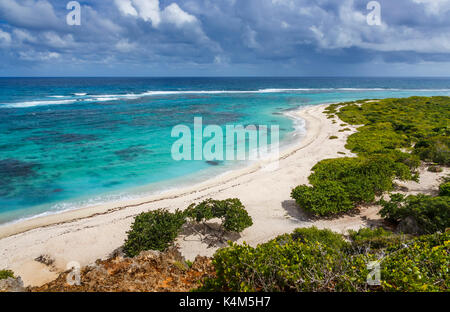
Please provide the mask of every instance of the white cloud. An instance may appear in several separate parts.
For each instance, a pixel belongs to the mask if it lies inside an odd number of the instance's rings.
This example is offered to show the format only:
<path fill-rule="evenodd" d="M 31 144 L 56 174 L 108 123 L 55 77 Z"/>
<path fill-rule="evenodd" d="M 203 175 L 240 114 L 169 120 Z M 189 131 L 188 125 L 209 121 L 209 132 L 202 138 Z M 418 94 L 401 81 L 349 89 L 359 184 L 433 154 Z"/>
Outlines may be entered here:
<path fill-rule="evenodd" d="M 413 0 L 413 2 L 419 4 L 423 4 L 425 7 L 425 12 L 429 15 L 435 15 L 437 16 L 441 14 L 445 13 L 450 10 L 450 0 Z"/>
<path fill-rule="evenodd" d="M 127 15 L 138 16 L 138 14 L 131 1 L 132 0 L 115 0 L 115 3 L 119 10 L 120 11 L 124 14 Z"/>
<path fill-rule="evenodd" d="M 163 10 L 160 9 L 159 0 L 115 0 L 115 3 L 120 12 L 125 15 L 129 15 L 140 18 L 147 22 L 151 22 L 153 27 L 158 28 L 161 23 L 168 23 L 180 28 L 187 24 L 197 23 L 196 17 L 186 12 L 175 3 L 170 4 Z"/>
<path fill-rule="evenodd" d="M 425 33 L 423 30 L 404 25 L 388 25 L 383 21 L 381 26 L 369 26 L 366 21 L 366 16 L 360 11 L 354 9 L 353 4 L 353 0 L 348 0 L 340 6 L 337 16 L 328 15 L 318 19 L 318 23 L 310 27 L 309 29 L 320 48 L 325 49 L 336 49 L 356 47 L 375 51 L 386 52 L 397 52 L 402 51 L 424 53 L 450 53 L 450 32 L 447 31 L 443 32 Z M 450 4 L 450 0 L 433 0 L 434 2 L 426 0 L 412 0 L 417 3 L 422 3 L 430 7 L 431 12 L 438 13 L 437 6 L 441 11 L 448 4 Z"/>
<path fill-rule="evenodd" d="M 182 10 L 176 3 L 173 3 L 166 7 L 162 13 L 165 22 L 173 24 L 179 27 L 183 26 L 185 24 L 193 23 L 197 22 L 197 21 L 196 17 Z"/>
<path fill-rule="evenodd" d="M 247 25 L 242 35 L 243 40 L 245 45 L 250 48 L 254 49 L 259 47 L 259 45 L 256 39 L 257 33 L 257 32 Z"/>
<path fill-rule="evenodd" d="M 9 45 L 11 42 L 11 35 L 7 32 L 4 31 L 0 29 L 0 46 Z"/>
<path fill-rule="evenodd" d="M 37 41 L 35 37 L 27 31 L 22 29 L 17 29 L 17 28 L 12 31 L 13 35 L 16 40 L 22 43 L 22 42 L 26 42 L 33 43 Z"/>
<path fill-rule="evenodd" d="M 151 22 L 154 27 L 158 27 L 161 21 L 160 11 L 159 4 L 159 0 L 115 0 L 115 3 L 120 12 L 125 15 L 129 15 L 142 18 L 145 22 Z"/>
<path fill-rule="evenodd" d="M 229 57 L 222 55 L 216 55 L 214 58 L 214 64 L 221 65 L 229 65 L 230 61 Z"/>
<path fill-rule="evenodd" d="M 32 0 L 23 1 L 23 5 L 16 0 L 0 0 L 0 13 L 4 12 L 3 17 L 12 24 L 20 26 L 29 26 L 45 28 L 50 28 L 59 22 L 54 12 L 53 7 L 47 0 L 40 0 L 36 1 Z"/>
<path fill-rule="evenodd" d="M 159 4 L 159 0 L 132 0 L 134 5 L 137 9 L 140 17 L 145 21 L 151 21 L 151 22 L 154 27 L 158 27 L 161 21 L 160 11 Z"/>
<path fill-rule="evenodd" d="M 60 57 L 60 54 L 56 52 L 46 52 L 26 51 L 23 51 L 19 52 L 19 58 L 23 60 L 30 61 L 45 61 L 57 59 Z"/>
<path fill-rule="evenodd" d="M 130 43 L 127 39 L 123 39 L 116 43 L 115 48 L 119 51 L 124 53 L 129 52 L 135 49 L 136 48 L 136 44 L 134 43 Z"/>
<path fill-rule="evenodd" d="M 72 35 L 70 34 L 66 35 L 62 37 L 57 34 L 54 32 L 47 32 L 43 34 L 43 43 L 44 41 L 46 45 L 56 48 L 64 48 L 69 47 L 74 45 L 74 40 Z"/>

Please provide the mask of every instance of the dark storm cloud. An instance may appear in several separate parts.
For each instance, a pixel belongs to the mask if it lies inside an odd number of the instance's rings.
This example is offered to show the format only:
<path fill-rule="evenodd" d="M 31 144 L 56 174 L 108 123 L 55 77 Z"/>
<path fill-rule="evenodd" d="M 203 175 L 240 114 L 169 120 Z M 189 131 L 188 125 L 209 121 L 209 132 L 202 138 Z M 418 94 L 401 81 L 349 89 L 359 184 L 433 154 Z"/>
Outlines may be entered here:
<path fill-rule="evenodd" d="M 380 70 L 388 72 L 394 68 L 389 64 L 398 64 L 407 71 L 405 65 L 428 64 L 428 68 L 437 68 L 440 74 L 450 68 L 450 0 L 381 0 L 382 26 L 369 26 L 366 21 L 368 0 L 213 0 L 81 0 L 81 26 L 67 26 L 66 21 L 66 0 L 0 0 L 0 75 L 169 75 L 262 74 L 313 75 L 380 74 Z M 433 74 L 434 70 L 426 71 L 422 74 Z"/>

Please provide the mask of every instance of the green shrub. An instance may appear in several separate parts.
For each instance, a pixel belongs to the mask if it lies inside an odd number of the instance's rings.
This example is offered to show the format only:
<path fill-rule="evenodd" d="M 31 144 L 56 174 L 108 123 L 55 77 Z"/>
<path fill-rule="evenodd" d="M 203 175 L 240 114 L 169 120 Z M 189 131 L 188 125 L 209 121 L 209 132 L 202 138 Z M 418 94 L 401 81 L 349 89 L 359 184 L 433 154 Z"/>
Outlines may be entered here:
<path fill-rule="evenodd" d="M 330 136 L 329 139 L 331 140 L 338 139 L 338 137 L 333 135 L 334 136 Z"/>
<path fill-rule="evenodd" d="M 399 178 L 403 180 L 410 178 L 410 172 L 406 165 L 397 163 L 390 159 L 381 157 L 363 158 L 346 158 L 328 159 L 320 162 L 312 168 L 313 172 L 308 179 L 313 186 L 325 181 L 332 181 L 339 182 L 348 194 L 351 200 L 354 204 L 372 202 L 376 196 L 385 191 L 391 190 L 393 186 L 392 181 L 395 177 Z"/>
<path fill-rule="evenodd" d="M 164 251 L 166 249 L 171 245 L 176 238 L 185 222 L 185 218 L 184 213 L 178 210 L 174 213 L 159 208 L 158 210 L 142 213 L 136 217 L 131 227 L 130 231 L 127 232 L 128 236 L 126 240 L 123 248 L 126 255 L 132 257 L 138 255 L 141 251 L 152 250 Z"/>
<path fill-rule="evenodd" d="M 358 204 L 374 202 L 376 196 L 393 188 L 393 178 L 399 178 L 403 180 L 411 178 L 411 173 L 409 168 L 403 163 L 398 163 L 388 157 L 377 157 L 340 158 L 324 160 L 318 163 L 312 168 L 313 172 L 308 178 L 313 187 L 302 185 L 295 188 L 291 193 L 291 197 L 305 210 L 320 216 L 326 216 L 351 210 Z"/>
<path fill-rule="evenodd" d="M 294 231 L 291 236 L 294 241 L 300 241 L 304 243 L 311 243 L 318 242 L 328 246 L 335 249 L 342 249 L 348 246 L 348 244 L 342 235 L 327 229 L 320 230 L 314 226 L 309 228 L 299 228 Z M 279 239 L 283 239 L 285 237 L 280 235 Z"/>
<path fill-rule="evenodd" d="M 415 141 L 414 154 L 419 155 L 422 160 L 434 162 L 443 165 L 448 165 L 450 161 L 448 129 L 448 121 L 450 117 L 450 97 L 412 97 L 399 99 L 386 99 L 375 102 L 366 102 L 359 106 L 352 103 L 343 103 L 339 105 L 340 109 L 336 113 L 341 120 L 350 124 L 365 124 L 357 132 L 349 137 L 347 147 L 359 155 L 367 155 L 373 153 L 379 153 L 383 154 L 399 148 L 409 148 Z M 333 109 L 337 111 L 337 106 Z"/>
<path fill-rule="evenodd" d="M 392 150 L 387 153 L 383 154 L 384 157 L 388 157 L 389 158 L 395 162 L 404 164 L 410 168 L 410 170 L 414 170 L 418 168 L 421 164 L 421 160 L 420 160 L 419 156 L 399 151 L 400 150 Z"/>
<path fill-rule="evenodd" d="M 216 278 L 207 280 L 200 290 L 205 291 L 262 291 L 267 292 L 290 291 L 355 291 L 364 289 L 367 272 L 364 257 L 359 255 L 348 259 L 341 250 L 330 247 L 317 241 L 313 242 L 304 242 L 292 239 L 289 235 L 260 245 L 254 248 L 246 244 L 241 245 L 230 243 L 229 247 L 220 249 L 215 253 L 213 262 L 216 272 Z"/>
<path fill-rule="evenodd" d="M 443 169 L 439 166 L 429 166 L 427 170 L 430 172 L 437 173 L 443 172 Z"/>
<path fill-rule="evenodd" d="M 390 123 L 382 123 L 372 124 L 358 128 L 358 132 L 352 135 L 348 138 L 346 147 L 355 153 L 363 155 L 368 155 L 376 153 L 384 153 L 390 150 L 393 150 L 397 148 L 408 147 L 411 145 L 407 135 L 395 131 Z"/>
<path fill-rule="evenodd" d="M 328 181 L 324 182 L 318 183 L 313 187 L 309 187 L 305 185 L 298 186 L 291 191 L 291 196 L 301 208 L 316 215 L 322 216 L 326 216 L 342 212 L 346 212 L 354 208 L 352 203 L 349 198 L 348 194 L 340 183 L 333 181 Z"/>
<path fill-rule="evenodd" d="M 439 136 L 423 139 L 418 142 L 417 143 L 414 148 L 414 153 L 420 156 L 421 160 L 433 162 L 438 164 L 447 166 L 450 165 L 450 141 L 449 137 Z"/>
<path fill-rule="evenodd" d="M 450 251 L 450 233 L 436 234 L 427 236 L 423 236 L 418 239 L 406 243 L 406 249 L 399 246 L 394 247 L 387 251 L 388 256 L 382 261 L 381 266 L 382 286 L 384 291 L 420 292 L 427 291 L 425 292 L 437 291 L 441 292 L 450 290 L 450 259 L 449 255 Z"/>
<path fill-rule="evenodd" d="M 9 270 L 0 270 L 0 280 L 10 278 L 15 278 L 14 273 L 13 271 Z"/>
<path fill-rule="evenodd" d="M 442 184 L 439 186 L 439 196 L 450 196 L 450 182 L 447 182 Z"/>
<path fill-rule="evenodd" d="M 450 197 L 446 196 L 433 197 L 421 194 L 417 195 L 411 195 L 406 197 L 401 194 L 392 194 L 390 201 L 381 200 L 380 203 L 383 207 L 380 211 L 380 215 L 390 221 L 400 223 L 408 218 L 416 222 L 419 228 L 416 233 L 410 233 L 413 234 L 427 234 L 439 231 L 445 231 L 446 227 L 450 227 Z"/>
<path fill-rule="evenodd" d="M 357 231 L 349 230 L 349 236 L 352 241 L 351 252 L 361 252 L 361 250 L 370 250 L 375 251 L 395 245 L 398 245 L 406 241 L 411 239 L 411 236 L 400 234 L 395 234 L 380 227 L 375 229 L 363 228 Z"/>
<path fill-rule="evenodd" d="M 405 241 L 393 242 L 381 250 L 371 251 L 363 248 L 361 253 L 347 253 L 348 245 L 336 234 L 312 228 L 296 230 L 292 235 L 286 234 L 254 248 L 246 244 L 240 245 L 232 243 L 227 247 L 218 250 L 214 255 L 213 262 L 217 276 L 205 280 L 199 291 L 296 291 L 424 291 L 449 291 L 450 285 L 449 266 L 450 233 L 436 234 Z M 380 259 L 381 273 L 381 287 L 371 289 L 367 284 L 367 277 L 369 273 L 367 266 L 368 262 Z M 352 234 L 358 242 L 393 237 L 388 232 L 381 230 L 365 230 Z"/>
<path fill-rule="evenodd" d="M 362 228 L 357 231 L 351 230 L 349 230 L 349 235 L 353 242 L 354 241 L 363 241 L 373 239 L 375 238 L 388 237 L 394 234 L 393 233 L 384 229 L 380 227 L 374 229 L 368 228 Z"/>
<path fill-rule="evenodd" d="M 376 101 L 356 101 L 329 105 L 325 110 L 325 114 L 335 114 L 347 124 L 364 125 L 348 138 L 346 147 L 359 156 L 355 158 L 342 158 L 325 160 L 316 164 L 313 169 L 314 173 L 309 177 L 312 188 L 305 186 L 300 186 L 293 191 L 292 197 L 305 209 L 322 216 L 349 210 L 359 204 L 372 203 L 376 196 L 393 189 L 393 179 L 418 181 L 418 174 L 414 171 L 420 166 L 420 160 L 429 160 L 442 164 L 449 164 L 449 154 L 448 121 L 450 117 L 450 97 L 412 97 L 404 99 L 387 99 Z M 345 190 L 339 198 L 343 203 L 329 203 L 337 196 L 333 191 L 339 188 Z M 332 190 L 329 196 L 317 188 L 319 183 Z M 347 202 L 347 197 L 353 203 L 350 208 Z M 329 181 L 338 182 L 330 187 Z M 330 139 L 337 137 L 333 135 Z"/>
<path fill-rule="evenodd" d="M 205 222 L 214 218 L 220 218 L 222 221 L 222 225 L 226 231 L 241 232 L 245 229 L 253 224 L 251 217 L 250 217 L 239 199 L 233 198 L 235 199 L 218 200 L 208 199 L 198 204 L 192 204 L 184 212 L 187 217 L 196 222 Z"/>

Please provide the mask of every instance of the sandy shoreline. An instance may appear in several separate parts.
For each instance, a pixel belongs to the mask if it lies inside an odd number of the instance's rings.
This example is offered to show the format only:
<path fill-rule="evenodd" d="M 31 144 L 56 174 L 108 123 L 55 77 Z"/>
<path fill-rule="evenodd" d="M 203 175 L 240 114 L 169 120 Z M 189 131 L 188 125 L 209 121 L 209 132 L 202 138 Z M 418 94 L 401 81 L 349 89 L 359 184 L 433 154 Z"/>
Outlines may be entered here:
<path fill-rule="evenodd" d="M 306 135 L 300 138 L 299 142 L 282 152 L 280 156 L 279 168 L 272 172 L 261 170 L 261 163 L 254 164 L 244 169 L 235 171 L 188 188 L 167 193 L 129 201 L 120 206 L 106 204 L 28 220 L 18 223 L 0 227 L 0 264 L 0 269 L 7 268 L 12 270 L 22 277 L 26 285 L 39 285 L 52 280 L 72 261 L 76 261 L 83 265 L 91 264 L 97 259 L 106 257 L 114 250 L 122 245 L 134 217 L 141 212 L 159 208 L 165 208 L 171 210 L 186 208 L 189 204 L 208 198 L 223 199 L 233 197 L 240 198 L 253 219 L 254 225 L 243 232 L 240 237 L 229 237 L 238 242 L 245 241 L 253 246 L 299 227 L 316 226 L 320 228 L 328 228 L 338 232 L 344 232 L 350 229 L 357 229 L 380 221 L 377 207 L 363 208 L 359 214 L 343 216 L 332 220 L 318 220 L 309 217 L 301 211 L 290 197 L 290 192 L 296 185 L 308 183 L 307 179 L 313 166 L 321 159 L 352 156 L 344 147 L 348 136 L 356 131 L 355 127 L 347 126 L 352 131 L 338 132 L 341 128 L 339 119 L 334 124 L 323 112 L 328 104 L 308 107 L 292 113 L 306 121 Z M 195 235 L 186 232 L 176 241 L 185 258 L 192 259 L 199 255 L 211 256 L 220 245 L 210 248 Z M 43 254 L 48 254 L 56 261 L 50 268 L 33 260 Z M 329 140 L 330 135 L 336 135 L 339 139 Z"/>

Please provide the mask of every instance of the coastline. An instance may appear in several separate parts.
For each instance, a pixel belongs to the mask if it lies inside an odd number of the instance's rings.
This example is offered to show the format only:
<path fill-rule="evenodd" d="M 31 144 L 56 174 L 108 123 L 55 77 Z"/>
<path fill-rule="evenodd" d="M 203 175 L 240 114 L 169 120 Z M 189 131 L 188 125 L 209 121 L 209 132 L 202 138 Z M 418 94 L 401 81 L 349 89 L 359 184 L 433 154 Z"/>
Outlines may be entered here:
<path fill-rule="evenodd" d="M 348 136 L 356 131 L 356 126 L 346 125 L 351 131 L 339 132 L 342 123 L 337 119 L 334 123 L 322 112 L 330 103 L 305 107 L 290 112 L 305 121 L 306 133 L 294 144 L 280 153 L 278 169 L 271 171 L 262 170 L 264 163 L 258 162 L 243 169 L 233 171 L 188 188 L 167 192 L 166 194 L 128 201 L 124 206 L 104 205 L 75 210 L 25 221 L 0 228 L 0 268 L 7 268 L 12 270 L 23 279 L 25 285 L 39 286 L 56 278 L 59 273 L 66 270 L 67 263 L 75 261 L 84 266 L 105 258 L 122 245 L 135 216 L 142 212 L 159 208 L 164 208 L 172 211 L 176 209 L 185 209 L 189 204 L 209 198 L 223 199 L 236 197 L 240 199 L 253 219 L 254 224 L 239 235 L 226 238 L 240 243 L 245 242 L 253 246 L 300 227 L 308 227 L 327 228 L 339 233 L 344 233 L 350 229 L 354 230 L 381 222 L 381 218 L 377 214 L 379 206 L 362 207 L 358 213 L 337 217 L 333 219 L 321 219 L 313 218 L 299 209 L 290 196 L 291 190 L 298 185 L 307 184 L 311 169 L 320 160 L 354 155 L 345 148 Z M 192 232 L 184 231 L 175 242 L 186 259 L 193 260 L 197 255 L 212 256 L 217 249 L 226 245 L 225 243 L 211 247 Z M 48 255 L 55 261 L 50 267 L 34 260 L 41 255 Z M 425 187 L 434 186 L 435 176 L 430 174 L 429 183 Z M 330 135 L 336 135 L 338 139 L 330 140 Z"/>

